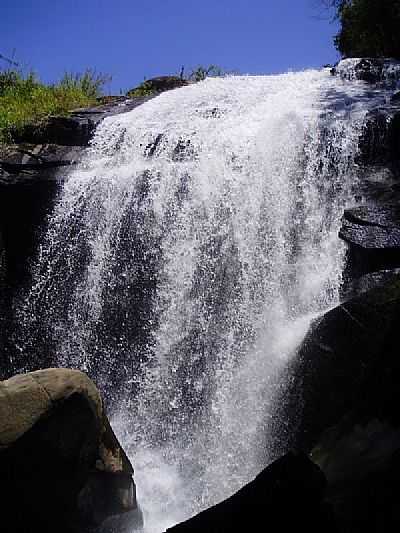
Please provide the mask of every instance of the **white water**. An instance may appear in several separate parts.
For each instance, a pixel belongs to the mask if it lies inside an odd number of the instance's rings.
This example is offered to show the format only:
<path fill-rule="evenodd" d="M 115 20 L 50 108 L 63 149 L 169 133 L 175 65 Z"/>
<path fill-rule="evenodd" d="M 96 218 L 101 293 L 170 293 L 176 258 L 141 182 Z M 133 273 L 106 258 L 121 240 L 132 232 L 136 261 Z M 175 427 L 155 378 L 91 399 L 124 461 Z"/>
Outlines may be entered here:
<path fill-rule="evenodd" d="M 113 423 L 135 466 L 138 498 L 145 515 L 145 533 L 157 533 L 233 493 L 283 449 L 287 431 L 284 420 L 276 422 L 275 403 L 285 385 L 285 366 L 295 354 L 313 316 L 337 302 L 344 250 L 337 236 L 343 209 L 350 202 L 358 179 L 354 160 L 360 128 L 366 109 L 362 102 L 366 89 L 362 83 L 347 85 L 330 77 L 328 71 L 309 71 L 278 76 L 213 79 L 159 96 L 131 112 L 105 120 L 98 129 L 88 158 L 65 183 L 34 272 L 34 283 L 22 310 L 27 332 L 24 350 L 53 343 L 59 364 L 86 369 L 109 394 L 115 413 Z"/>

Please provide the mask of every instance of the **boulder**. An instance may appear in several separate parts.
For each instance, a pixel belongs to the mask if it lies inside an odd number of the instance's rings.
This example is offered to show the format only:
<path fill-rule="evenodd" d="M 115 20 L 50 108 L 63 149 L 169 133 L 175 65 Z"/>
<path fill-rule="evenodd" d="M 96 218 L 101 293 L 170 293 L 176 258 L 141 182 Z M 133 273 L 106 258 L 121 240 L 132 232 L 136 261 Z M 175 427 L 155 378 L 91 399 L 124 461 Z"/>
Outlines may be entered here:
<path fill-rule="evenodd" d="M 182 78 L 175 76 L 160 76 L 144 81 L 143 83 L 127 92 L 127 97 L 136 97 L 140 95 L 146 95 L 159 94 L 166 91 L 178 88 L 189 85 L 188 81 Z"/>
<path fill-rule="evenodd" d="M 62 369 L 46 369 L 22 375 L 18 375 L 0 383 L 0 482 L 2 486 L 2 530 L 16 533 L 30 531 L 52 532 L 56 531 L 70 533 L 99 524 L 109 516 L 131 511 L 137 508 L 132 466 L 114 434 L 104 412 L 99 392 L 92 381 L 84 374 L 76 370 Z"/>
<path fill-rule="evenodd" d="M 265 530 L 294 531 L 300 530 L 318 533 L 322 531 L 326 533 L 336 531 L 330 510 L 323 502 L 326 480 L 320 469 L 305 454 L 297 454 L 290 452 L 267 467 L 253 480 L 228 499 L 204 511 L 185 522 L 168 529 L 167 533 L 205 532 L 210 533 L 228 533 Z"/>

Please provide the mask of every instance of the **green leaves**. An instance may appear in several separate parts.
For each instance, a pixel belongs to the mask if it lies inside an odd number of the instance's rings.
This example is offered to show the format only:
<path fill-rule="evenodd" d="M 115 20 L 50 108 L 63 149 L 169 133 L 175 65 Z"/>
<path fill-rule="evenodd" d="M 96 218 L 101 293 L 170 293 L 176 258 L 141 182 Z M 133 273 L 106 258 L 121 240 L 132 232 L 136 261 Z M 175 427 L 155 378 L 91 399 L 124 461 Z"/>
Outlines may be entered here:
<path fill-rule="evenodd" d="M 335 3 L 337 14 L 341 24 L 341 29 L 335 39 L 335 44 L 338 50 L 346 57 L 387 57 L 400 58 L 400 4 L 399 0 L 343 0 Z"/>

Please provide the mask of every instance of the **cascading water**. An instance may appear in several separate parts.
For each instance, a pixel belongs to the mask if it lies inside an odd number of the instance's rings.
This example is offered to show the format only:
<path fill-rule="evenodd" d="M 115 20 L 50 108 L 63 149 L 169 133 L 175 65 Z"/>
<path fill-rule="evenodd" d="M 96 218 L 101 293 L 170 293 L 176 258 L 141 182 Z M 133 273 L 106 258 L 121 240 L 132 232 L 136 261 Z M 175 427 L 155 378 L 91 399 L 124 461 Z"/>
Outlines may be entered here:
<path fill-rule="evenodd" d="M 33 274 L 33 285 L 19 312 L 24 328 L 21 352 L 31 354 L 32 367 L 39 364 L 35 354 L 56 353 L 56 364 L 79 367 L 89 372 L 107 395 L 116 429 L 135 466 L 138 497 L 144 511 L 146 532 L 158 532 L 236 491 L 285 447 L 285 420 L 276 421 L 274 402 L 285 379 L 284 368 L 302 340 L 312 317 L 337 302 L 344 250 L 337 237 L 342 210 L 351 199 L 356 179 L 355 157 L 360 127 L 367 108 L 359 104 L 367 89 L 360 83 L 344 85 L 325 70 L 275 76 L 217 78 L 165 93 L 129 113 L 107 119 L 99 126 L 87 158 L 66 182 L 52 216 Z"/>

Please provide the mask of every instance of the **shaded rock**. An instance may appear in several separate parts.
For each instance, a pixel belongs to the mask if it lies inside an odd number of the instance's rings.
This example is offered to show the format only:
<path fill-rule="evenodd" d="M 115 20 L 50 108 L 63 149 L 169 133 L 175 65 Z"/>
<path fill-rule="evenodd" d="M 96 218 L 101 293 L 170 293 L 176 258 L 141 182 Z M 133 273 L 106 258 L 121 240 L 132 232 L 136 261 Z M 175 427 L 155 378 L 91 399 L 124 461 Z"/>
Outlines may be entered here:
<path fill-rule="evenodd" d="M 371 272 L 358 278 L 349 280 L 341 289 L 341 300 L 347 300 L 358 296 L 372 289 L 384 286 L 386 284 L 395 281 L 400 275 L 400 269 L 387 269 L 383 270 L 380 270 L 376 272 Z"/>
<path fill-rule="evenodd" d="M 323 499 L 326 482 L 321 470 L 306 456 L 302 454 L 289 453 L 267 467 L 252 481 L 226 500 L 182 523 L 167 530 L 169 533 L 198 532 L 216 533 L 231 532 L 258 531 L 262 529 L 279 527 L 280 531 L 298 530 L 302 529 L 312 532 L 326 532 L 335 531 L 333 520 L 329 510 L 323 503 Z"/>
<path fill-rule="evenodd" d="M 386 355 L 382 364 L 389 362 L 389 369 L 383 371 L 378 366 L 374 369 L 377 373 L 378 379 L 371 373 L 358 400 L 353 407 L 341 420 L 338 424 L 328 430 L 321 436 L 313 450 L 311 455 L 327 476 L 328 481 L 327 500 L 332 506 L 340 531 L 356 532 L 361 531 L 375 533 L 397 531 L 400 525 L 397 493 L 400 474 L 400 422 L 398 414 L 394 416 L 393 404 L 398 402 L 397 382 L 400 370 L 399 364 L 393 365 L 393 360 L 397 356 L 389 342 L 386 348 L 390 354 L 389 361 Z M 361 398 L 372 394 L 372 400 L 366 402 Z M 394 377 L 389 377 L 389 372 L 394 373 Z"/>
<path fill-rule="evenodd" d="M 2 527 L 9 527 L 8 531 L 47 531 L 74 532 L 101 522 L 108 516 L 136 509 L 135 487 L 132 478 L 133 468 L 117 440 L 103 411 L 100 395 L 94 384 L 82 372 L 65 369 L 48 369 L 17 376 L 0 383 L 0 482 L 2 486 Z"/>
<path fill-rule="evenodd" d="M 34 257 L 40 236 L 45 226 L 47 216 L 51 211 L 61 184 L 67 173 L 60 176 L 57 169 L 53 168 L 45 171 L 35 172 L 14 176 L 4 174 L 0 176 L 0 231 L 3 237 L 5 271 L 5 282 L 10 289 L 23 286 L 30 279 L 30 260 Z"/>
<path fill-rule="evenodd" d="M 398 91 L 392 95 L 391 100 L 393 102 L 400 102 L 400 91 Z"/>
<path fill-rule="evenodd" d="M 24 143 L 19 145 L 10 145 L 3 147 L 0 151 L 0 185 L 10 185 L 25 182 L 51 180 L 56 180 L 61 181 L 65 179 L 68 169 L 60 167 L 67 167 L 75 164 L 82 159 L 84 148 L 79 146 L 68 146 L 52 144 L 32 144 Z"/>
<path fill-rule="evenodd" d="M 387 204 L 365 205 L 345 210 L 339 236 L 349 244 L 347 275 L 354 278 L 366 273 L 389 268 L 391 269 L 400 266 L 400 204 L 396 203 Z"/>
<path fill-rule="evenodd" d="M 159 94 L 166 91 L 178 88 L 189 85 L 188 81 L 182 78 L 175 76 L 160 76 L 144 81 L 143 83 L 127 92 L 127 97 L 136 97 L 139 95 L 144 95 Z"/>
<path fill-rule="evenodd" d="M 370 111 L 367 115 L 359 143 L 360 151 L 357 161 L 363 165 L 384 166 L 389 166 L 395 173 L 399 174 L 400 160 L 400 112 L 399 103 L 394 102 Z"/>

